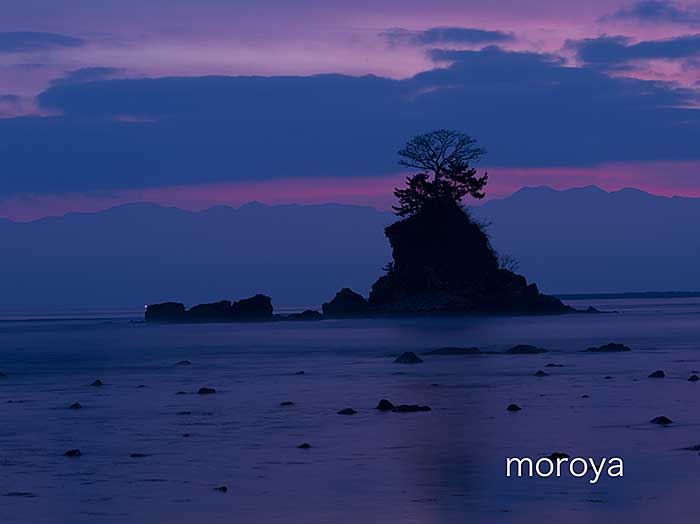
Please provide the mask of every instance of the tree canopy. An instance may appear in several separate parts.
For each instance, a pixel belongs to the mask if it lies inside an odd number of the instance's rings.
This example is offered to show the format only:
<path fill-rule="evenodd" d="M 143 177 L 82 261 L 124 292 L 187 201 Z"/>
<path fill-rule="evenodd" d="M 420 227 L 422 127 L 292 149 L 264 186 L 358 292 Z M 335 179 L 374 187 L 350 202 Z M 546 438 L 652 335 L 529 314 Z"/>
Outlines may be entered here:
<path fill-rule="evenodd" d="M 413 215 L 432 202 L 444 202 L 461 206 L 462 201 L 467 195 L 480 200 L 485 196 L 483 190 L 487 182 L 488 173 L 478 176 L 476 168 L 472 167 L 486 152 L 476 145 L 476 140 L 461 132 L 449 130 L 438 130 L 413 137 L 399 153 L 400 158 L 399 165 L 420 170 L 418 173 L 407 177 L 406 188 L 393 190 L 399 204 L 392 207 L 400 217 Z"/>

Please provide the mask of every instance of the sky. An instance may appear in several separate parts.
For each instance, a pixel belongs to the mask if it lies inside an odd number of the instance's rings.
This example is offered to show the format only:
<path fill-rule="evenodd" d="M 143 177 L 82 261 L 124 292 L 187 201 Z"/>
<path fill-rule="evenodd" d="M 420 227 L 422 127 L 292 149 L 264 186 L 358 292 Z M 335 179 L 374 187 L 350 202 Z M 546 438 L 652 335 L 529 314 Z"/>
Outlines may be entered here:
<path fill-rule="evenodd" d="M 659 0 L 624 1 L 474 0 L 239 1 L 207 0 L 3 0 L 0 21 L 0 216 L 20 221 L 71 211 L 92 211 L 126 202 L 149 201 L 192 209 L 257 200 L 269 203 L 340 202 L 390 207 L 392 190 L 407 174 L 397 164 L 396 151 L 414 134 L 442 127 L 472 134 L 488 152 L 479 168 L 489 172 L 488 197 L 504 196 L 523 186 L 546 185 L 561 189 L 592 184 L 611 190 L 631 186 L 662 195 L 700 196 L 700 3 Z"/>

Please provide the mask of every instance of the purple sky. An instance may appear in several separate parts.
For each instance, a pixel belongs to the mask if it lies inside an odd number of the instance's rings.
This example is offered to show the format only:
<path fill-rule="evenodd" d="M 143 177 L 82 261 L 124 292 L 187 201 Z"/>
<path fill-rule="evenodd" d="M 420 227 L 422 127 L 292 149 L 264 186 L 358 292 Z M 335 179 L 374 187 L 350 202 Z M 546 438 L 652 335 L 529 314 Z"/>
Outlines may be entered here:
<path fill-rule="evenodd" d="M 269 202 L 340 201 L 388 205 L 387 191 L 402 175 L 394 164 L 395 148 L 414 132 L 440 126 L 457 127 L 474 135 L 491 152 L 485 163 L 491 175 L 491 196 L 503 195 L 523 185 L 548 184 L 559 188 L 594 183 L 610 190 L 630 185 L 662 194 L 700 195 L 700 35 L 700 3 L 659 1 L 532 1 L 384 0 L 344 2 L 323 1 L 125 0 L 5 0 L 0 21 L 0 143 L 0 215 L 22 220 L 75 209 L 94 209 L 125 201 L 147 199 L 191 208 L 256 199 Z M 338 142 L 363 147 L 360 137 L 377 146 L 364 163 L 337 158 L 348 168 L 336 168 L 330 157 L 316 161 L 317 148 L 337 152 Z M 198 77 L 207 75 L 285 77 L 248 84 L 244 80 L 146 83 L 142 78 Z M 265 143 L 287 162 L 236 162 L 237 157 Z M 337 73 L 358 77 L 369 73 L 386 79 L 303 80 L 318 73 Z M 242 126 L 257 115 L 269 125 L 270 132 L 257 121 L 257 136 L 241 138 Z M 289 137 L 299 142 L 291 155 L 287 149 Z M 325 144 L 326 135 L 337 136 L 337 143 Z"/>

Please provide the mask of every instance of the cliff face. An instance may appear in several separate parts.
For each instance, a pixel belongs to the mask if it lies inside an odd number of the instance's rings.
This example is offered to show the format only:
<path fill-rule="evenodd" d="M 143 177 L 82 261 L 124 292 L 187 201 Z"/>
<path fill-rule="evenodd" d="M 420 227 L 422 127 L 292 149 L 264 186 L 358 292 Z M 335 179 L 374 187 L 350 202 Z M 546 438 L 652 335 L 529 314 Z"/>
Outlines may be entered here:
<path fill-rule="evenodd" d="M 408 218 L 399 221 L 386 228 L 385 232 L 393 250 L 393 260 L 386 275 L 375 281 L 369 299 L 370 307 L 376 312 L 397 313 L 450 312 L 519 313 L 559 313 L 571 310 L 557 299 L 540 293 L 535 284 L 528 285 L 525 278 L 510 271 L 499 268 L 498 259 L 481 227 L 472 221 L 467 213 L 454 205 L 434 205 Z"/>

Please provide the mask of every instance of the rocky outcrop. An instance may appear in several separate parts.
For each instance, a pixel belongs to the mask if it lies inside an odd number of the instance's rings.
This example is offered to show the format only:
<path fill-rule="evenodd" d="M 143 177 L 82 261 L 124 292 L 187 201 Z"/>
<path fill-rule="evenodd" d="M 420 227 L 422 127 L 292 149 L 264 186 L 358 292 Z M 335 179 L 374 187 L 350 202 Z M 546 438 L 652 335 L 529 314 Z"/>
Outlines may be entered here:
<path fill-rule="evenodd" d="M 418 364 L 424 361 L 413 352 L 404 352 L 395 359 L 393 363 L 408 364 Z"/>
<path fill-rule="evenodd" d="M 563 313 L 573 310 L 554 297 L 541 294 L 534 283 L 528 284 L 524 277 L 499 267 L 498 258 L 481 226 L 471 220 L 469 214 L 457 206 L 437 203 L 410 217 L 398 221 L 386 228 L 385 232 L 393 251 L 393 261 L 389 264 L 387 273 L 374 283 L 368 302 L 374 312 L 401 314 L 450 313 L 516 313 L 527 314 L 550 313 Z"/>
<path fill-rule="evenodd" d="M 350 317 L 367 316 L 369 313 L 369 308 L 367 300 L 359 294 L 348 288 L 342 288 L 331 301 L 322 305 L 323 315 L 330 317 Z"/>
<path fill-rule="evenodd" d="M 311 321 L 322 320 L 323 316 L 319 311 L 309 309 L 299 313 L 291 313 L 285 317 L 286 320 L 301 321 Z"/>
<path fill-rule="evenodd" d="M 194 305 L 188 311 L 182 303 L 169 302 L 147 305 L 145 313 L 145 320 L 156 322 L 226 322 L 260 320 L 273 320 L 273 305 L 270 297 L 260 294 L 254 296 L 234 302 L 223 300 L 217 302 Z"/>
<path fill-rule="evenodd" d="M 602 353 L 622 352 L 626 352 L 631 351 L 631 348 L 623 344 L 615 343 L 609 343 L 604 345 L 595 347 L 590 347 L 583 351 L 585 352 Z"/>
<path fill-rule="evenodd" d="M 542 348 L 537 347 L 532 345 L 523 344 L 519 344 L 510 348 L 506 352 L 507 354 L 518 355 L 523 355 L 538 354 L 547 352 L 547 350 Z"/>

